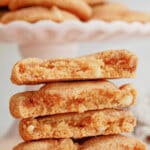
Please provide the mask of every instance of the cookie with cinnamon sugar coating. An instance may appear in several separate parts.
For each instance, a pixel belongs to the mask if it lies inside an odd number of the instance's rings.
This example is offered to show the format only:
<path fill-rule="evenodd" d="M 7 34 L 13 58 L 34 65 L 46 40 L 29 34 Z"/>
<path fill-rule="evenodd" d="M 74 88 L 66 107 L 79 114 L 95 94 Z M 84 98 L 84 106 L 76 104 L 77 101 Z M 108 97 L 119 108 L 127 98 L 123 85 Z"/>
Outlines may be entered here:
<path fill-rule="evenodd" d="M 10 11 L 10 12 L 4 14 L 1 19 L 1 22 L 5 24 L 13 21 L 17 21 L 19 20 L 26 21 L 32 23 L 43 20 L 51 20 L 57 22 L 62 22 L 68 20 L 79 20 L 75 15 L 71 14 L 71 13 L 64 10 L 62 10 L 56 7 L 49 8 L 39 7 L 27 7 L 29 8 L 25 8 L 18 10 L 14 11 Z"/>
<path fill-rule="evenodd" d="M 119 3 L 105 3 L 101 5 L 97 5 L 93 6 L 93 14 L 92 19 L 101 20 L 108 21 L 106 22 L 119 21 L 125 21 L 130 23 L 131 22 L 141 22 L 143 23 L 150 22 L 150 13 L 147 13 L 135 11 L 128 9 L 127 6 L 123 5 Z"/>
<path fill-rule="evenodd" d="M 9 2 L 9 7 L 11 10 L 15 10 L 25 7 L 36 6 L 40 6 L 49 7 L 56 6 L 72 13 L 76 15 L 82 20 L 87 20 L 91 17 L 92 13 L 92 9 L 91 8 L 87 3 L 82 0 L 11 0 L 10 4 Z"/>

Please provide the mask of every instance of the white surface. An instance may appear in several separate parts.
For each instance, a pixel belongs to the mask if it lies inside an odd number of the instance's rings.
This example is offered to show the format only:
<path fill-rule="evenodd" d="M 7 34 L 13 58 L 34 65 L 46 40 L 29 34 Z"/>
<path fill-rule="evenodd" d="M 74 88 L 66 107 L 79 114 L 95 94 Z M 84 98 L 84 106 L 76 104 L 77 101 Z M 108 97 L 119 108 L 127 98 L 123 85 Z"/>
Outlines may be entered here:
<path fill-rule="evenodd" d="M 150 23 L 144 24 L 137 22 L 132 23 L 128 23 L 120 21 L 109 23 L 102 21 L 96 21 L 93 20 L 86 23 L 81 22 L 77 21 L 71 21 L 60 23 L 60 24 L 49 21 L 41 21 L 34 24 L 26 23 L 28 22 L 19 21 L 13 22 L 7 25 L 4 25 L 0 24 L 0 42 L 15 42 L 21 45 L 26 46 L 31 45 L 35 46 L 35 45 L 43 43 L 46 45 L 62 43 L 65 44 L 71 42 L 81 42 L 79 41 L 86 42 L 91 42 L 95 41 L 97 42 L 109 40 L 128 39 L 130 38 L 150 36 Z M 37 49 L 38 51 L 38 47 L 36 47 Z"/>
<path fill-rule="evenodd" d="M 0 45 L 0 84 L 1 82 L 0 93 L 1 96 L 0 101 L 1 105 L 0 106 L 0 123 L 1 121 L 0 128 L 0 138 L 5 132 L 6 134 L 11 125 L 13 120 L 11 116 L 10 117 L 9 108 L 9 99 L 12 94 L 16 92 L 16 90 L 20 91 L 24 88 L 23 87 L 19 87 L 12 84 L 11 85 L 10 79 L 10 75 L 12 66 L 20 57 L 18 53 L 17 48 L 15 45 Z"/>

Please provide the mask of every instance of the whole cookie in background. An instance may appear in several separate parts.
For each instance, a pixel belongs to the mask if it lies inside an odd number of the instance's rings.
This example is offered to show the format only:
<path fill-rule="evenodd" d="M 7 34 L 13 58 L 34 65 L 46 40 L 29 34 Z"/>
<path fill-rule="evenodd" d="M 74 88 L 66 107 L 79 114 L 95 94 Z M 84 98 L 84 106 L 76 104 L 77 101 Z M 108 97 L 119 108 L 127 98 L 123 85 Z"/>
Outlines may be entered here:
<path fill-rule="evenodd" d="M 127 12 L 125 11 L 129 9 L 124 5 L 119 3 L 103 3 L 105 4 L 97 5 L 93 6 L 93 14 L 92 19 L 97 19 L 106 21 L 111 22 L 109 21 L 120 20 L 121 18 L 121 17 L 120 13 L 125 12 Z"/>
<path fill-rule="evenodd" d="M 102 3 L 103 3 L 107 0 L 83 0 L 86 2 L 90 5 L 94 5 Z"/>
<path fill-rule="evenodd" d="M 123 20 L 129 22 L 135 22 L 135 21 L 144 23 L 149 22 L 150 22 L 150 13 L 147 13 L 135 11 L 130 10 L 132 11 L 128 11 L 124 17 L 123 15 Z"/>
<path fill-rule="evenodd" d="M 8 3 L 11 1 L 9 0 L 0 0 L 0 7 L 8 6 Z"/>
<path fill-rule="evenodd" d="M 56 7 L 49 8 L 39 7 L 27 7 L 29 8 L 25 8 L 18 10 L 10 12 L 7 13 L 3 15 L 0 21 L 3 23 L 8 23 L 14 21 L 20 20 L 29 22 L 33 23 L 41 20 L 51 20 L 57 22 L 62 22 L 66 20 L 78 20 L 78 18 L 74 15 L 66 11 L 60 9 Z"/>
<path fill-rule="evenodd" d="M 66 0 L 37 0 L 39 1 L 35 0 L 11 0 L 11 3 L 10 1 L 9 6 L 10 10 L 15 10 L 25 7 L 36 6 L 40 6 L 49 7 L 56 6 L 63 9 L 68 11 L 71 12 L 76 15 L 82 20 L 87 20 L 91 17 L 92 13 L 92 9 L 91 8 L 87 3 L 82 0 L 72 0 L 74 1 Z"/>
<path fill-rule="evenodd" d="M 108 14 L 111 10 L 112 11 L 116 12 L 117 10 L 117 12 L 123 10 L 121 11 L 125 11 L 129 9 L 128 8 L 126 5 L 119 3 L 112 3 L 106 2 L 102 4 L 100 4 L 93 6 L 93 11 L 96 12 L 96 11 L 103 12 L 108 12 Z"/>
<path fill-rule="evenodd" d="M 134 11 L 130 10 L 124 5 L 117 3 L 105 3 L 101 5 L 97 5 L 93 7 L 93 14 L 92 19 L 104 20 L 105 21 L 109 22 L 116 21 L 120 20 L 128 22 L 135 22 L 135 21 L 144 23 L 146 22 L 150 22 L 150 14 L 141 12 Z"/>

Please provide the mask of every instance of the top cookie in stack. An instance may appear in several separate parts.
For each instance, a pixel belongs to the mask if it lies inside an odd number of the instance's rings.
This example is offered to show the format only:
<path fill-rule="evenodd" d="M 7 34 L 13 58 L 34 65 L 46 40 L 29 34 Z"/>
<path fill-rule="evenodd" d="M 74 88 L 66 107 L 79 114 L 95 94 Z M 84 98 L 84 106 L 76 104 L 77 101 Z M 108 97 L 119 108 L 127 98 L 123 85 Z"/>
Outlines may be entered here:
<path fill-rule="evenodd" d="M 12 71 L 12 75 L 11 78 L 12 82 L 19 85 L 24 84 L 33 84 L 44 83 L 54 81 L 63 81 L 82 80 L 103 79 L 124 78 L 131 78 L 135 77 L 135 73 L 137 66 L 137 57 L 129 51 L 123 50 L 112 51 L 110 50 L 111 51 L 106 51 L 95 54 L 82 57 L 78 58 L 68 59 L 59 59 L 43 60 L 35 58 L 30 58 L 19 61 L 14 67 Z"/>

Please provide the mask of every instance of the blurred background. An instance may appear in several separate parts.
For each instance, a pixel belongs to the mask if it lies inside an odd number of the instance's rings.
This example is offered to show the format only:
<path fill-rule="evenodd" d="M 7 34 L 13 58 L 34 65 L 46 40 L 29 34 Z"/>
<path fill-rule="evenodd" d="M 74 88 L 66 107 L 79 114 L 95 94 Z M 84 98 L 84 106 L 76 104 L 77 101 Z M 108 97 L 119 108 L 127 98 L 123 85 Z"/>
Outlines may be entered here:
<path fill-rule="evenodd" d="M 139 65 L 136 79 L 112 80 L 119 85 L 129 82 L 133 83 L 137 88 L 139 92 L 138 100 L 138 104 L 133 110 L 136 114 L 139 119 L 139 129 L 136 134 L 137 136 L 141 136 L 147 140 L 148 136 L 150 136 L 150 119 L 149 115 L 150 111 L 150 66 L 149 68 L 150 62 L 150 37 L 144 37 L 146 38 L 131 39 L 112 41 L 108 41 L 96 43 L 80 43 L 78 46 L 78 50 L 74 53 L 68 53 L 69 57 L 79 56 L 91 53 L 98 52 L 102 50 L 113 49 L 127 49 L 133 51 L 139 58 Z M 0 85 L 1 83 L 0 90 L 0 138 L 9 137 L 14 137 L 14 133 L 17 138 L 18 131 L 17 130 L 16 124 L 14 124 L 14 120 L 9 113 L 9 100 L 12 95 L 18 92 L 25 90 L 26 86 L 16 86 L 10 82 L 10 76 L 12 67 L 16 62 L 22 58 L 21 52 L 18 47 L 15 43 L 8 44 L 4 43 L 0 43 Z M 138 10 L 150 12 L 150 0 L 145 0 L 144 1 L 138 0 L 135 1 L 131 0 L 117 0 L 120 2 L 127 4 L 131 8 Z M 49 49 L 46 57 L 52 57 L 51 54 L 52 49 Z M 58 56 L 60 56 L 62 52 L 60 50 Z"/>

